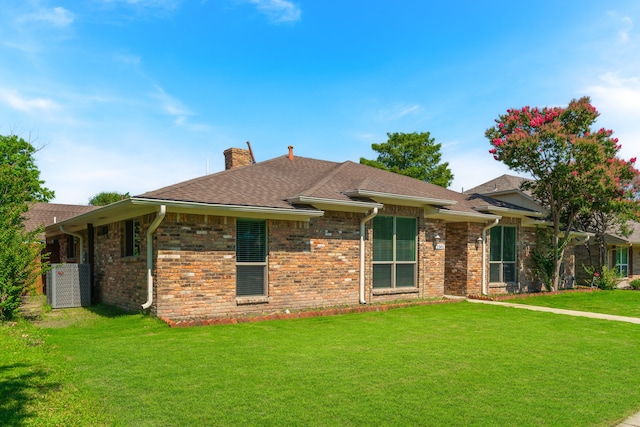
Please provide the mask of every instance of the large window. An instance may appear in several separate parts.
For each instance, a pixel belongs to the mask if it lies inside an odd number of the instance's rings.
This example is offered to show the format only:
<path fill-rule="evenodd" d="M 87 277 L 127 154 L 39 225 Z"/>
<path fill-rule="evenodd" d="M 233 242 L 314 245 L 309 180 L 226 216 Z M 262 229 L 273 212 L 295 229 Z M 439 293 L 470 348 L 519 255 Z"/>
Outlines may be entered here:
<path fill-rule="evenodd" d="M 508 226 L 497 226 L 490 229 L 490 282 L 509 283 L 516 283 L 516 228 Z"/>
<path fill-rule="evenodd" d="M 245 296 L 262 296 L 266 295 L 266 282 L 267 250 L 266 227 L 266 221 L 262 220 L 250 220 L 238 219 L 236 227 L 236 295 L 240 297 Z"/>
<path fill-rule="evenodd" d="M 618 273 L 623 277 L 628 277 L 629 258 L 629 254 L 628 247 L 617 247 L 615 250 L 615 267 Z"/>
<path fill-rule="evenodd" d="M 394 217 L 386 216 L 378 216 L 373 219 L 373 288 L 382 288 L 416 287 L 416 246 L 417 222 L 415 218 Z"/>
<path fill-rule="evenodd" d="M 124 222 L 123 236 L 122 241 L 122 253 L 123 257 L 132 257 L 140 255 L 140 221 L 137 219 L 132 219 Z"/>

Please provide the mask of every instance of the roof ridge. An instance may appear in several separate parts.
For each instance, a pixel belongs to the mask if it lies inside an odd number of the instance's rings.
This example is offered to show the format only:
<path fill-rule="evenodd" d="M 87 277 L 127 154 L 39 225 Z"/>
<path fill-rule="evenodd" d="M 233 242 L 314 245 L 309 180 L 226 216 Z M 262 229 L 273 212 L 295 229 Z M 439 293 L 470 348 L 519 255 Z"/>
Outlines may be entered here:
<path fill-rule="evenodd" d="M 339 163 L 337 162 L 333 162 L 336 166 L 332 170 L 332 171 L 314 185 L 302 191 L 301 191 L 300 195 L 307 195 L 311 194 L 325 184 L 336 175 L 339 171 L 345 167 L 346 162 Z"/>

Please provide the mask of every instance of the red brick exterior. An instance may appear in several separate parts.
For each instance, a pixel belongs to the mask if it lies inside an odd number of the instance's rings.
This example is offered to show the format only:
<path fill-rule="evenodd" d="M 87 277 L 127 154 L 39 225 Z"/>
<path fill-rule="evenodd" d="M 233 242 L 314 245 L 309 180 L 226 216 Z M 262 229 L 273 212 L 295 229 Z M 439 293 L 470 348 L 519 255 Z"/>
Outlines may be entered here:
<path fill-rule="evenodd" d="M 481 294 L 482 290 L 482 242 L 478 240 L 482 235 L 482 229 L 485 224 L 471 223 L 461 223 L 447 223 L 446 232 L 447 239 L 446 244 L 445 281 L 445 294 L 450 295 L 466 296 L 472 294 Z"/>
<path fill-rule="evenodd" d="M 238 148 L 229 148 L 223 152 L 225 159 L 225 170 L 226 170 L 242 166 L 246 166 L 251 164 L 251 154 L 249 150 L 242 149 Z"/>
<path fill-rule="evenodd" d="M 235 218 L 168 213 L 154 234 L 154 299 L 151 311 L 160 317 L 176 321 L 227 316 L 261 315 L 288 310 L 359 305 L 360 283 L 360 220 L 366 215 L 359 213 L 326 211 L 324 216 L 308 221 L 268 220 L 268 294 L 263 297 L 236 298 Z M 122 257 L 123 221 L 95 228 L 94 281 L 98 300 L 131 311 L 138 311 L 147 298 L 146 232 L 154 218 L 153 214 L 140 217 L 140 255 L 131 257 Z M 440 297 L 444 294 L 445 272 L 444 266 L 445 250 L 435 250 L 433 236 L 440 235 L 444 241 L 447 229 L 444 222 L 425 220 L 422 209 L 387 206 L 379 215 L 397 215 L 413 217 L 418 219 L 417 264 L 417 287 L 406 289 L 371 289 L 371 222 L 366 223 L 365 248 L 366 252 L 365 297 L 367 303 L 372 303 Z M 66 251 L 66 238 L 58 235 L 64 263 Z M 86 231 L 83 252 L 87 253 Z"/>
<path fill-rule="evenodd" d="M 178 213 L 168 213 L 155 232 L 153 240 L 153 274 L 154 280 L 152 313 L 165 319 L 176 321 L 225 317 L 262 316 L 287 311 L 358 306 L 360 295 L 360 223 L 365 213 L 326 211 L 323 216 L 306 221 L 282 220 L 267 220 L 268 248 L 267 266 L 268 284 L 266 296 L 236 298 L 236 218 Z M 417 219 L 417 287 L 411 288 L 372 289 L 372 221 L 365 224 L 365 269 L 364 298 L 368 304 L 442 297 L 448 295 L 480 294 L 482 290 L 482 244 L 478 240 L 486 223 L 451 223 L 425 218 L 423 209 L 386 205 L 378 215 L 413 217 Z M 140 255 L 132 257 L 122 257 L 123 221 L 95 228 L 94 285 L 98 300 L 131 311 L 138 311 L 147 298 L 146 232 L 156 214 L 140 217 Z M 490 242 L 488 237 L 485 275 L 490 294 L 536 290 L 541 286 L 532 275 L 531 250 L 537 238 L 535 228 L 521 227 L 519 220 L 503 218 L 501 225 L 517 225 L 517 284 L 489 283 L 488 250 Z M 66 239 L 60 236 L 61 256 L 66 254 Z M 434 244 L 435 235 L 440 236 L 440 245 Z M 88 240 L 85 233 L 85 253 Z"/>

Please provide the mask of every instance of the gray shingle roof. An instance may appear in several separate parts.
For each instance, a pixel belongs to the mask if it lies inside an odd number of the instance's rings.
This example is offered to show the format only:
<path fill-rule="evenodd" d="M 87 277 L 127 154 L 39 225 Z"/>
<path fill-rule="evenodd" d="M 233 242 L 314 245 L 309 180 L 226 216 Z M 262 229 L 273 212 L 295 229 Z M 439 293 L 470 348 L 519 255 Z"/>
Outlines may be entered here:
<path fill-rule="evenodd" d="M 473 197 L 412 178 L 349 161 L 340 163 L 297 156 L 290 160 L 287 155 L 273 159 L 197 178 L 141 194 L 137 198 L 226 205 L 284 208 L 296 208 L 293 204 L 287 201 L 301 196 L 343 202 L 356 200 L 344 194 L 354 190 L 361 190 L 420 198 L 429 198 L 455 201 L 457 203 L 447 207 L 448 212 L 475 212 L 474 207 L 487 204 L 486 200 Z"/>
<path fill-rule="evenodd" d="M 41 226 L 45 227 L 68 219 L 80 214 L 85 213 L 96 209 L 99 207 L 82 205 L 57 204 L 49 203 L 33 203 L 26 214 L 24 223 L 27 231 L 32 231 Z"/>
<path fill-rule="evenodd" d="M 471 194 L 475 193 L 482 194 L 488 194 L 513 190 L 519 190 L 523 181 L 530 181 L 530 179 L 512 175 L 505 174 L 501 176 L 486 182 L 470 189 L 465 190 L 465 194 Z M 531 195 L 528 191 L 524 194 Z"/>

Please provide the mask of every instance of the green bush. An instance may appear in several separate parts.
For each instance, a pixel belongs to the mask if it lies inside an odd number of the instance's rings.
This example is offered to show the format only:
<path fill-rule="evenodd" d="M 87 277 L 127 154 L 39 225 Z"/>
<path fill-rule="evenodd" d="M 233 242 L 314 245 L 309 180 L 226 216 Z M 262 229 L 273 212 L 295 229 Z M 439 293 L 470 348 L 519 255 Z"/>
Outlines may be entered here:
<path fill-rule="evenodd" d="M 630 280 L 629 284 L 632 288 L 636 290 L 640 290 L 640 279 L 635 279 L 631 281 Z"/>
<path fill-rule="evenodd" d="M 593 286 L 597 287 L 603 290 L 609 290 L 616 289 L 622 278 L 619 274 L 615 268 L 610 268 L 606 266 L 602 266 L 601 270 L 599 273 L 596 268 L 592 266 L 584 266 L 585 271 L 588 273 L 591 279 L 587 280 L 587 284 Z"/>

